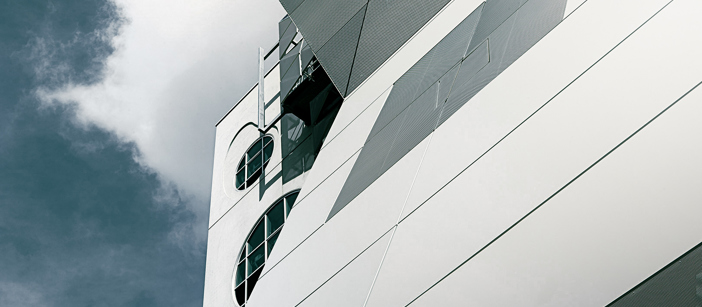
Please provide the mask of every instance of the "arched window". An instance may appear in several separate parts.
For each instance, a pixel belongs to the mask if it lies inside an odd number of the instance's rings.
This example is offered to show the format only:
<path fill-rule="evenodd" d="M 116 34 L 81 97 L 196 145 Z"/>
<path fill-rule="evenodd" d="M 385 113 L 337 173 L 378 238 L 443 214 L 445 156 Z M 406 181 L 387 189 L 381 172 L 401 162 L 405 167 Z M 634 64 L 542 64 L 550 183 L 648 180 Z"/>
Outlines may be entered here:
<path fill-rule="evenodd" d="M 256 180 L 260 177 L 271 157 L 273 152 L 273 138 L 269 135 L 264 135 L 253 143 L 242 157 L 237 167 L 237 172 L 235 182 L 235 187 L 239 190 L 243 190 L 254 184 Z"/>
<path fill-rule="evenodd" d="M 235 274 L 235 295 L 237 303 L 241 306 L 245 305 L 261 273 L 265 263 L 268 258 L 293 205 L 299 193 L 299 190 L 288 194 L 276 201 L 257 222 L 241 250 Z"/>

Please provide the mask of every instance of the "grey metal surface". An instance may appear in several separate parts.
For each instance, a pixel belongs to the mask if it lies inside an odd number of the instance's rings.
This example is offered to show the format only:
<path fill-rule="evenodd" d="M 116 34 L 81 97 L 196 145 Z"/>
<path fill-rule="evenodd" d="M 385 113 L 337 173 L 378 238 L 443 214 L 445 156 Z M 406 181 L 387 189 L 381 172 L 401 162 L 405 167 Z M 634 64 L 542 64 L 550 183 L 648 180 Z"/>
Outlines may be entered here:
<path fill-rule="evenodd" d="M 297 33 L 297 29 L 290 18 L 286 15 L 279 23 L 279 57 L 281 60 L 291 43 L 294 38 L 296 33 Z"/>
<path fill-rule="evenodd" d="M 486 41 L 489 48 L 489 63 L 481 68 L 481 64 L 484 50 L 481 46 L 485 45 L 485 41 L 480 45 L 476 46 L 466 60 L 472 61 L 471 57 L 479 57 L 472 69 L 480 69 L 474 76 L 472 71 L 464 70 L 458 76 L 455 84 L 440 120 L 440 125 L 460 108 L 536 43 L 560 22 L 563 16 L 566 4 L 566 0 L 529 0 L 518 11 L 513 14 L 488 36 Z M 489 11 L 486 4 L 485 14 Z M 477 36 L 471 44 L 478 40 Z"/>
<path fill-rule="evenodd" d="M 474 79 L 478 73 L 490 63 L 489 42 L 487 41 L 477 47 L 462 63 L 459 71 L 456 77 L 447 101 L 446 101 L 439 124 L 440 125 L 448 119 L 486 84 L 477 82 Z"/>
<path fill-rule="evenodd" d="M 280 0 L 280 2 L 284 8 L 288 13 L 292 12 L 305 0 Z"/>
<path fill-rule="evenodd" d="M 522 5 L 527 1 L 525 0 L 489 0 L 485 3 L 482 16 L 475 32 L 474 38 L 471 43 L 468 51 L 470 51 L 476 47 L 512 15 Z"/>
<path fill-rule="evenodd" d="M 303 39 L 303 41 L 302 41 L 304 45 L 300 53 L 301 63 L 301 67 L 304 69 L 310 62 L 314 56 L 314 54 L 309 45 L 310 44 L 305 44 Z"/>
<path fill-rule="evenodd" d="M 448 0 L 408 0 L 404 1 L 370 1 L 368 7 L 364 24 L 364 30 L 359 41 L 358 49 L 348 88 L 346 92 L 350 93 L 356 88 L 423 26 L 450 1 Z"/>
<path fill-rule="evenodd" d="M 317 53 L 320 62 L 341 95 L 345 96 L 350 73 L 353 64 L 359 37 L 361 31 L 366 10 L 365 4 L 333 37 L 329 39 L 326 43 Z"/>
<path fill-rule="evenodd" d="M 296 46 L 292 49 L 285 55 L 283 57 L 280 61 L 280 78 L 282 79 L 287 73 L 293 64 L 297 62 L 299 57 L 300 45 L 299 45 L 297 46 Z"/>
<path fill-rule="evenodd" d="M 367 3 L 367 0 L 305 0 L 294 12 L 288 12 L 305 39 L 311 46 L 313 50 L 318 50 L 339 30 Z"/>
<path fill-rule="evenodd" d="M 416 96 L 418 89 L 416 85 L 422 78 L 431 61 L 430 51 L 427 55 L 423 57 L 416 63 L 396 82 L 375 123 L 367 139 L 371 138 L 379 132 L 391 121 L 406 108 L 410 105 Z"/>
<path fill-rule="evenodd" d="M 465 19 L 400 78 L 393 89 L 388 100 L 384 106 L 372 131 L 368 138 L 372 137 L 419 96 L 430 86 L 434 83 L 453 66 L 460 62 L 462 58 L 476 24 L 480 16 L 482 4 Z"/>
<path fill-rule="evenodd" d="M 384 162 L 391 148 L 393 142 L 397 135 L 398 131 L 402 124 L 405 112 L 402 115 L 397 117 L 392 121 L 379 133 L 365 144 L 329 214 L 327 220 L 330 219 L 370 185 L 382 174 L 381 170 Z"/>
<path fill-rule="evenodd" d="M 462 60 L 465 54 L 481 15 L 483 5 L 481 5 L 467 17 L 453 30 L 436 45 L 432 50 L 432 59 L 430 64 L 421 81 L 416 85 L 420 91 L 416 96 L 434 83 L 450 69 L 456 64 Z"/>
<path fill-rule="evenodd" d="M 298 44 L 285 55 L 280 61 L 281 65 L 281 69 L 280 71 L 281 75 L 280 84 L 280 95 L 281 101 L 285 99 L 300 75 L 301 74 L 300 59 L 300 54 L 301 44 Z"/>
<path fill-rule="evenodd" d="M 565 0 L 531 0 L 516 12 L 510 11 L 512 6 L 520 7 L 521 3 L 497 1 L 490 10 L 481 5 L 443 39 L 419 61 L 396 83 L 390 96 L 379 116 L 357 161 L 329 216 L 331 218 L 369 185 L 459 109 L 561 21 L 565 7 Z M 493 20 L 507 14 L 511 12 L 503 22 L 467 55 L 458 70 L 457 65 L 464 56 L 473 35 L 485 15 Z M 356 57 L 361 56 L 361 46 L 366 32 L 372 32 L 371 14 L 374 3 L 370 2 L 364 27 L 367 31 L 362 32 Z M 391 138 L 383 130 L 401 119 L 403 123 L 396 137 Z M 448 70 L 454 68 L 444 81 L 448 88 L 442 89 L 438 81 Z M 391 150 L 385 155 L 378 155 L 376 146 L 390 146 Z M 385 160 L 378 169 L 378 162 L 381 158 Z M 356 72 L 354 63 L 351 80 Z M 490 28 L 491 23 L 482 26 Z"/>
<path fill-rule="evenodd" d="M 612 307 L 683 306 L 698 306 L 702 305 L 702 291 L 697 290 L 702 288 L 702 245 L 698 245 L 684 255 L 674 261 L 660 271 L 650 277 L 615 301 L 608 305 Z"/>

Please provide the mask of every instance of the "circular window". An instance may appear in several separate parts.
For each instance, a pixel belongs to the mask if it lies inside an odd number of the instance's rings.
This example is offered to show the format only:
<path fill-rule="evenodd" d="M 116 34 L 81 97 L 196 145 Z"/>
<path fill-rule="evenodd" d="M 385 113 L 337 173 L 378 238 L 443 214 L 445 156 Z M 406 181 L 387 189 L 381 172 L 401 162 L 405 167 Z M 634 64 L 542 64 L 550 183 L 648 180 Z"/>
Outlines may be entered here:
<path fill-rule="evenodd" d="M 265 135 L 254 142 L 242 157 L 237 167 L 237 172 L 235 182 L 235 186 L 238 190 L 242 190 L 254 184 L 255 182 L 260 176 L 271 157 L 273 152 L 273 138 L 269 135 Z"/>
<path fill-rule="evenodd" d="M 244 306 L 248 299 L 261 273 L 265 263 L 268 258 L 271 251 L 299 193 L 300 190 L 290 193 L 276 201 L 258 221 L 249 236 L 240 253 L 235 274 L 235 294 L 236 300 L 240 306 Z"/>

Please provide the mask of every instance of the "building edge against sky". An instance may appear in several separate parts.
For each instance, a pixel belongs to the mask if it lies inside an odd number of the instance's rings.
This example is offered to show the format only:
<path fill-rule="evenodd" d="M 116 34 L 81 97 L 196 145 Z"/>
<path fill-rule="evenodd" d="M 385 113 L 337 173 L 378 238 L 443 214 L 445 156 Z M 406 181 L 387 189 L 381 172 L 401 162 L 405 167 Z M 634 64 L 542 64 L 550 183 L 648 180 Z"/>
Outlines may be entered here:
<path fill-rule="evenodd" d="M 263 81 L 262 109 L 257 84 L 217 123 L 206 271 L 204 306 L 702 306 L 702 234 L 702 161 L 702 88 L 702 19 L 702 2 L 695 0 L 406 0 L 280 0 L 288 15 L 279 22 L 279 46 L 266 55 L 271 64 Z"/>

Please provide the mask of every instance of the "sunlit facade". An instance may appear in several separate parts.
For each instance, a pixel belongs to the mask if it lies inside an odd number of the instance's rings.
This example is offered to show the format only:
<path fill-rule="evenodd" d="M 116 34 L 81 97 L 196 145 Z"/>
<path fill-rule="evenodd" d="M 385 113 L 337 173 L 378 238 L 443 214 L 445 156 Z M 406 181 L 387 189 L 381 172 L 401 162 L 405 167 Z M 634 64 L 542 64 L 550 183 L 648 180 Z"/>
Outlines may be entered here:
<path fill-rule="evenodd" d="M 277 64 L 261 69 L 260 81 L 217 124 L 209 230 L 204 306 L 343 306 L 374 307 L 403 306 L 702 306 L 702 222 L 702 88 L 702 2 L 695 0 L 404 0 L 279 0 L 288 13 L 279 23 L 279 45 L 260 56 Z"/>

